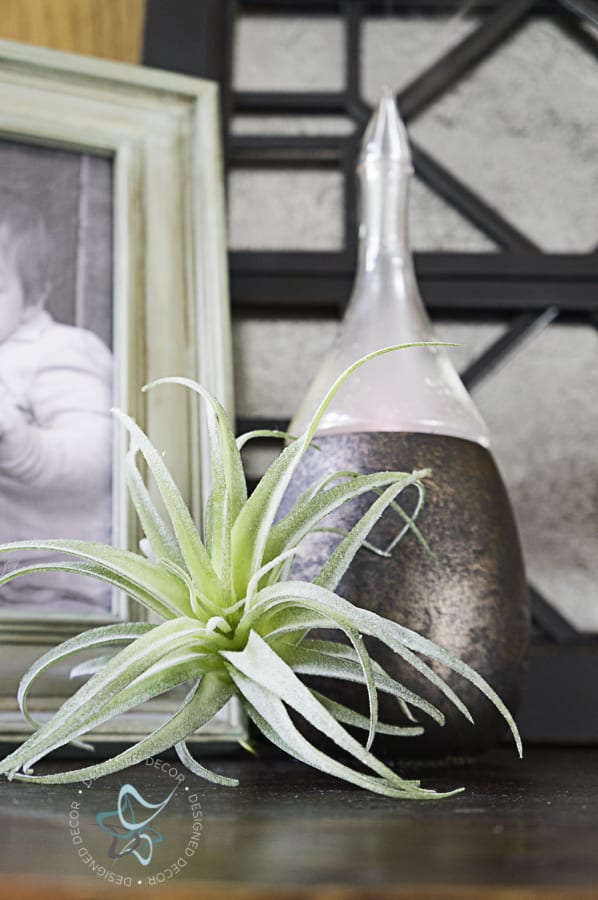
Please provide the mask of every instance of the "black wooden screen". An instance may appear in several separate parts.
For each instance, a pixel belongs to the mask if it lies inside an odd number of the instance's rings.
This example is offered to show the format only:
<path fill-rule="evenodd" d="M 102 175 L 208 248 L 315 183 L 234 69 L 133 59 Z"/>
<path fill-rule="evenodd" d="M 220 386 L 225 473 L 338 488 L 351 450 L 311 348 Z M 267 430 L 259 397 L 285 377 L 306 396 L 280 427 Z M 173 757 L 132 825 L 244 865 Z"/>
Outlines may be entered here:
<path fill-rule="evenodd" d="M 437 15 L 457 11 L 464 5 L 458 0 L 252 0 L 240 3 L 233 0 L 147 0 L 144 63 L 219 80 L 222 91 L 223 127 L 227 168 L 326 166 L 342 171 L 344 188 L 344 247 L 338 252 L 286 252 L 234 251 L 229 254 L 232 309 L 235 314 L 338 316 L 348 299 L 355 270 L 356 233 L 355 158 L 361 132 L 372 111 L 360 95 L 359 42 L 366 15 L 414 13 Z M 590 254 L 545 253 L 532 239 L 482 200 L 475 190 L 449 172 L 439 160 L 411 142 L 416 174 L 439 196 L 499 246 L 500 253 L 417 253 L 414 261 L 423 295 L 430 311 L 475 322 L 498 316 L 509 319 L 508 330 L 461 374 L 469 388 L 485 377 L 526 339 L 555 321 L 588 323 L 598 329 L 598 247 Z M 234 27 L 239 11 L 313 15 L 332 14 L 342 17 L 346 46 L 343 90 L 329 92 L 234 91 L 231 80 Z M 581 741 L 598 740 L 598 637 L 579 634 L 531 585 L 535 632 L 520 718 L 527 739 Z M 598 60 L 598 43 L 586 24 L 598 24 L 598 0 L 469 0 L 467 10 L 481 19 L 476 28 L 417 77 L 398 96 L 399 108 L 407 123 L 414 121 L 427 107 L 500 47 L 503 42 L 536 15 L 550 16 L 558 27 Z M 232 115 L 343 115 L 356 123 L 355 133 L 340 136 L 232 135 L 227 126 Z M 239 420 L 239 431 L 260 427 L 284 428 L 284 423 L 265 418 Z"/>

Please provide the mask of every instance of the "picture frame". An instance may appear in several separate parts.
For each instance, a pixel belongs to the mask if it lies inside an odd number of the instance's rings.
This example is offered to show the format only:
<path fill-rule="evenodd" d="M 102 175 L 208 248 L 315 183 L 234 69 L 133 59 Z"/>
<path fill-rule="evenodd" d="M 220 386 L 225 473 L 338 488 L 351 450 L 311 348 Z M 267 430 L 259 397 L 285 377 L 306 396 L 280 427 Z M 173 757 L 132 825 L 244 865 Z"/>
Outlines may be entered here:
<path fill-rule="evenodd" d="M 128 411 L 162 452 L 196 522 L 200 520 L 209 477 L 207 438 L 196 400 L 180 387 L 164 387 L 141 393 L 142 386 L 162 376 L 181 375 L 200 381 L 232 412 L 231 350 L 217 85 L 209 81 L 0 40 L 0 142 L 55 152 L 63 151 L 111 161 L 111 310 L 113 321 L 114 405 Z M 143 609 L 122 596 L 113 596 L 109 611 L 84 615 L 25 614 L 0 610 L 0 743 L 11 745 L 30 733 L 15 701 L 19 680 L 30 664 L 48 648 L 90 626 L 128 619 L 144 619 Z M 122 469 L 128 441 L 124 428 L 114 425 L 112 464 L 112 543 L 135 550 L 140 535 L 127 499 Z M 127 744 L 152 731 L 176 705 L 169 694 L 107 724 L 90 735 L 94 744 Z M 231 704 L 193 739 L 204 747 L 236 742 L 246 734 L 238 706 Z M 41 720 L 50 715 L 73 690 L 66 668 L 54 667 L 43 680 L 31 704 Z"/>

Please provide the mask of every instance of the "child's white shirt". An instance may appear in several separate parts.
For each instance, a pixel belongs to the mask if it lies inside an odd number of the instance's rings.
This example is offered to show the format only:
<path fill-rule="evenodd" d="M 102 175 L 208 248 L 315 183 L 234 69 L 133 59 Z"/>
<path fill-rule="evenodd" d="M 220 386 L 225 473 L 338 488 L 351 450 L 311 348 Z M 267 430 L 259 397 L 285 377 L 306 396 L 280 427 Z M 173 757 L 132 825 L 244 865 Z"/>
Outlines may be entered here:
<path fill-rule="evenodd" d="M 0 542 L 54 538 L 66 538 L 110 542 L 111 535 L 112 357 L 109 350 L 95 334 L 81 328 L 56 323 L 46 311 L 40 311 L 0 345 Z M 0 604 L 43 604 L 50 610 L 76 614 L 99 604 L 107 607 L 110 592 L 92 579 L 57 573 L 18 577 L 0 588 Z M 40 560 L 39 553 L 19 555 L 19 565 Z M 14 560 L 0 559 L 0 571 Z"/>

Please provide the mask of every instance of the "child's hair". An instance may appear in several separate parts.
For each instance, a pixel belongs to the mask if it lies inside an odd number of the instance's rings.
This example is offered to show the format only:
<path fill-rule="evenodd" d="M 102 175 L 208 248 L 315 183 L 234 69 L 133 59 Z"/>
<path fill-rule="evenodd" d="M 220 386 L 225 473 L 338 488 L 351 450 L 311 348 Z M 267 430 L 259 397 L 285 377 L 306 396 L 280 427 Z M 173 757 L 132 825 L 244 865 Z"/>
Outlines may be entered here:
<path fill-rule="evenodd" d="M 0 190 L 0 252 L 4 255 L 12 258 L 23 287 L 25 304 L 29 306 L 44 305 L 48 295 L 51 281 L 51 263 L 50 240 L 47 227 L 43 218 L 30 199 L 26 200 L 17 193 L 6 190 Z"/>

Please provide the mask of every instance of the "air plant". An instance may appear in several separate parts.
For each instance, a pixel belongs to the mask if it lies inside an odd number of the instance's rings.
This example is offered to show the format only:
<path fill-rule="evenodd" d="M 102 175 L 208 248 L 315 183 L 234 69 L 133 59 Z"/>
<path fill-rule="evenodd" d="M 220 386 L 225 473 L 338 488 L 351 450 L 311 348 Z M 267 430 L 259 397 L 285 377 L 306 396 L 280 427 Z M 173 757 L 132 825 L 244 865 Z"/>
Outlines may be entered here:
<path fill-rule="evenodd" d="M 378 518 L 391 506 L 403 519 L 396 542 L 408 529 L 418 533 L 414 514 L 408 517 L 395 500 L 409 486 L 414 485 L 423 504 L 425 472 L 334 473 L 302 494 L 288 514 L 277 520 L 280 503 L 325 411 L 337 391 L 354 370 L 376 356 L 411 345 L 399 345 L 368 354 L 347 369 L 327 392 L 304 435 L 290 441 L 248 497 L 240 450 L 259 431 L 235 438 L 223 406 L 199 384 L 182 378 L 161 379 L 148 387 L 167 382 L 185 385 L 206 401 L 211 452 L 211 484 L 202 538 L 162 458 L 138 425 L 120 410 L 115 413 L 130 434 L 130 447 L 124 468 L 127 486 L 144 534 L 142 555 L 100 544 L 69 540 L 17 542 L 0 546 L 0 552 L 36 549 L 67 554 L 66 561 L 36 563 L 5 573 L 0 584 L 27 572 L 60 570 L 91 576 L 125 592 L 164 621 L 112 624 L 87 630 L 45 653 L 24 675 L 17 694 L 20 709 L 34 731 L 24 743 L 0 763 L 0 774 L 26 782 L 66 783 L 102 777 L 175 747 L 179 758 L 192 772 L 217 784 L 235 786 L 237 781 L 208 770 L 193 757 L 185 741 L 236 695 L 251 721 L 275 745 L 302 762 L 368 790 L 395 798 L 427 799 L 445 796 L 400 776 L 370 751 L 377 732 L 405 738 L 423 732 L 416 715 L 443 724 L 444 716 L 433 704 L 389 676 L 365 648 L 364 635 L 377 639 L 397 653 L 471 720 L 467 707 L 425 659 L 441 664 L 471 682 L 495 704 L 512 730 L 520 754 L 521 746 L 515 723 L 502 701 L 478 673 L 431 641 L 394 622 L 350 603 L 334 591 Z M 183 683 L 189 688 L 178 710 L 153 732 L 108 760 L 57 774 L 35 775 L 31 766 L 55 749 L 69 743 L 86 747 L 79 739 L 98 725 Z M 290 569 L 301 540 L 341 504 L 366 493 L 373 497 L 370 507 L 340 541 L 312 583 L 293 580 Z M 92 674 L 44 725 L 27 708 L 31 685 L 51 666 L 84 651 L 101 651 L 109 647 L 113 653 L 75 667 L 75 674 Z M 370 716 L 363 716 L 304 683 L 300 675 L 323 676 L 366 686 Z M 343 762 L 307 741 L 290 712 L 297 713 L 343 750 Z M 393 694 L 405 716 L 405 726 L 379 722 L 377 691 Z M 156 509 L 136 463 L 141 453 L 159 491 L 169 520 L 168 524 Z M 343 642 L 317 639 L 313 633 L 323 628 L 339 630 Z M 366 732 L 363 744 L 344 726 Z"/>

